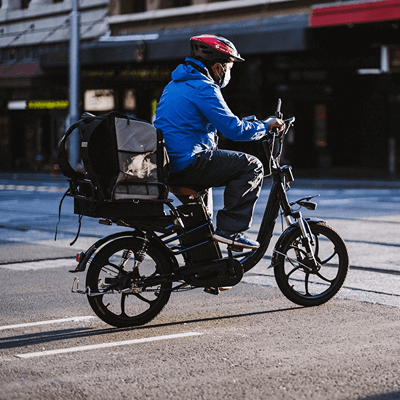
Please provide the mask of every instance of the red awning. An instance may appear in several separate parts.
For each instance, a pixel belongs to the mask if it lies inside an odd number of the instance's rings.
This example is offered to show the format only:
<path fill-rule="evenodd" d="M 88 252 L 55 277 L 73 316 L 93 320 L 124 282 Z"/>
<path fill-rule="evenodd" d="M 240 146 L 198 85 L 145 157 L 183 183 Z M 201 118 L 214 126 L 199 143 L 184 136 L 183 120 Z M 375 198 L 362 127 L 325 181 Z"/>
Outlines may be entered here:
<path fill-rule="evenodd" d="M 400 19 L 400 0 L 380 0 L 376 1 L 353 2 L 346 4 L 329 4 L 318 6 L 314 6 L 311 13 L 310 24 L 311 27 L 319 27 L 339 25 L 384 21 Z"/>

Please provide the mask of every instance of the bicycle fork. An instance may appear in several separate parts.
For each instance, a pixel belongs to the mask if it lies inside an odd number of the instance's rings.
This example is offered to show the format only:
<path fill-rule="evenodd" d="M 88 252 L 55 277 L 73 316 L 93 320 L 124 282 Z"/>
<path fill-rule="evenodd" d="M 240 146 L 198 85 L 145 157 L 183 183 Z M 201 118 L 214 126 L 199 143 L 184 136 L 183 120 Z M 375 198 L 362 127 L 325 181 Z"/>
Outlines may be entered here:
<path fill-rule="evenodd" d="M 307 265 L 303 264 L 304 267 L 310 270 L 310 272 L 314 272 L 319 269 L 319 265 L 315 257 L 313 249 L 314 243 L 315 245 L 312 235 L 311 230 L 306 220 L 302 216 L 301 212 L 297 212 L 291 216 L 289 215 L 285 216 L 286 221 L 289 227 L 293 223 L 292 218 L 293 217 L 297 223 L 300 229 L 301 233 L 301 237 L 302 245 L 305 250 L 307 261 Z M 299 260 L 301 255 L 298 249 L 295 249 L 296 255 Z"/>

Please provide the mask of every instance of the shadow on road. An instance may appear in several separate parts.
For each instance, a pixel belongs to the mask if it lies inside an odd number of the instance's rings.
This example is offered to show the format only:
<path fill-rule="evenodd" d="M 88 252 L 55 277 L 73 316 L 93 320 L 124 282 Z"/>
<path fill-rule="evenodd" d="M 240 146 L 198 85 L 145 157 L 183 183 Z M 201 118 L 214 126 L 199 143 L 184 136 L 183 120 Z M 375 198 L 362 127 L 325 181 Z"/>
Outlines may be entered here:
<path fill-rule="evenodd" d="M 400 391 L 395 391 L 397 392 L 393 392 L 384 394 L 379 394 L 361 398 L 357 399 L 359 400 L 399 400 L 400 398 Z"/>
<path fill-rule="evenodd" d="M 299 309 L 304 307 L 294 307 L 282 309 L 256 312 L 240 314 L 228 315 L 223 316 L 179 321 L 153 325 L 149 325 L 137 327 L 96 329 L 92 328 L 82 328 L 55 330 L 44 332 L 38 332 L 0 338 L 0 349 L 8 349 L 24 347 L 28 346 L 48 343 L 57 341 L 61 341 L 86 337 L 91 337 L 123 332 L 130 331 L 144 331 L 150 329 L 172 326 L 178 326 L 198 323 L 210 321 L 217 321 L 229 319 L 248 317 L 267 314 L 284 312 Z"/>

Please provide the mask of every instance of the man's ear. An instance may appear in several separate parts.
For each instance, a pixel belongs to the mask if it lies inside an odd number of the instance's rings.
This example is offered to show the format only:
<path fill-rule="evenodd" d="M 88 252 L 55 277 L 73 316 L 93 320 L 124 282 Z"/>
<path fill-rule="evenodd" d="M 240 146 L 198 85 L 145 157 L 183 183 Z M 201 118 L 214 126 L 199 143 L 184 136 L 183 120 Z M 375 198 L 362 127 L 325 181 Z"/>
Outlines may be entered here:
<path fill-rule="evenodd" d="M 217 77 L 221 77 L 223 75 L 224 71 L 223 66 L 222 67 L 221 63 L 216 63 L 212 65 L 212 71 L 214 76 Z"/>

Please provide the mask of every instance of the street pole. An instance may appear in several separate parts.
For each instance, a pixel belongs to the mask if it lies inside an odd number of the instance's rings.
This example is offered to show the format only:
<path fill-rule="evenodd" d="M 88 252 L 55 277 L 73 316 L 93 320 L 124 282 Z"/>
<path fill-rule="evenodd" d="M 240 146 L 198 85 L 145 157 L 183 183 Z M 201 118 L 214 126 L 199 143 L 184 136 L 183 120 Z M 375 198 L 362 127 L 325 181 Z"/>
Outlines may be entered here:
<path fill-rule="evenodd" d="M 78 0 L 72 0 L 73 7 L 70 16 L 70 32 L 69 55 L 69 122 L 70 126 L 79 120 L 79 79 L 80 71 L 79 48 L 80 24 L 80 14 L 78 10 Z M 78 165 L 80 157 L 79 152 L 79 139 L 77 129 L 71 135 L 70 139 L 69 154 L 69 161 L 72 168 L 76 169 Z"/>
<path fill-rule="evenodd" d="M 391 88 L 391 83 L 390 56 L 389 47 L 385 45 L 381 45 L 381 75 L 382 73 L 381 85 L 384 91 L 385 96 L 388 100 L 390 94 Z M 396 137 L 392 136 L 396 133 L 390 129 L 389 129 L 390 135 L 388 138 L 388 170 L 389 176 L 393 178 L 396 174 L 397 156 L 397 151 L 396 146 L 397 144 Z M 386 104 L 387 111 L 389 118 L 393 118 L 390 113 L 390 100 Z M 390 128 L 391 124 L 389 122 L 389 128 Z"/>

